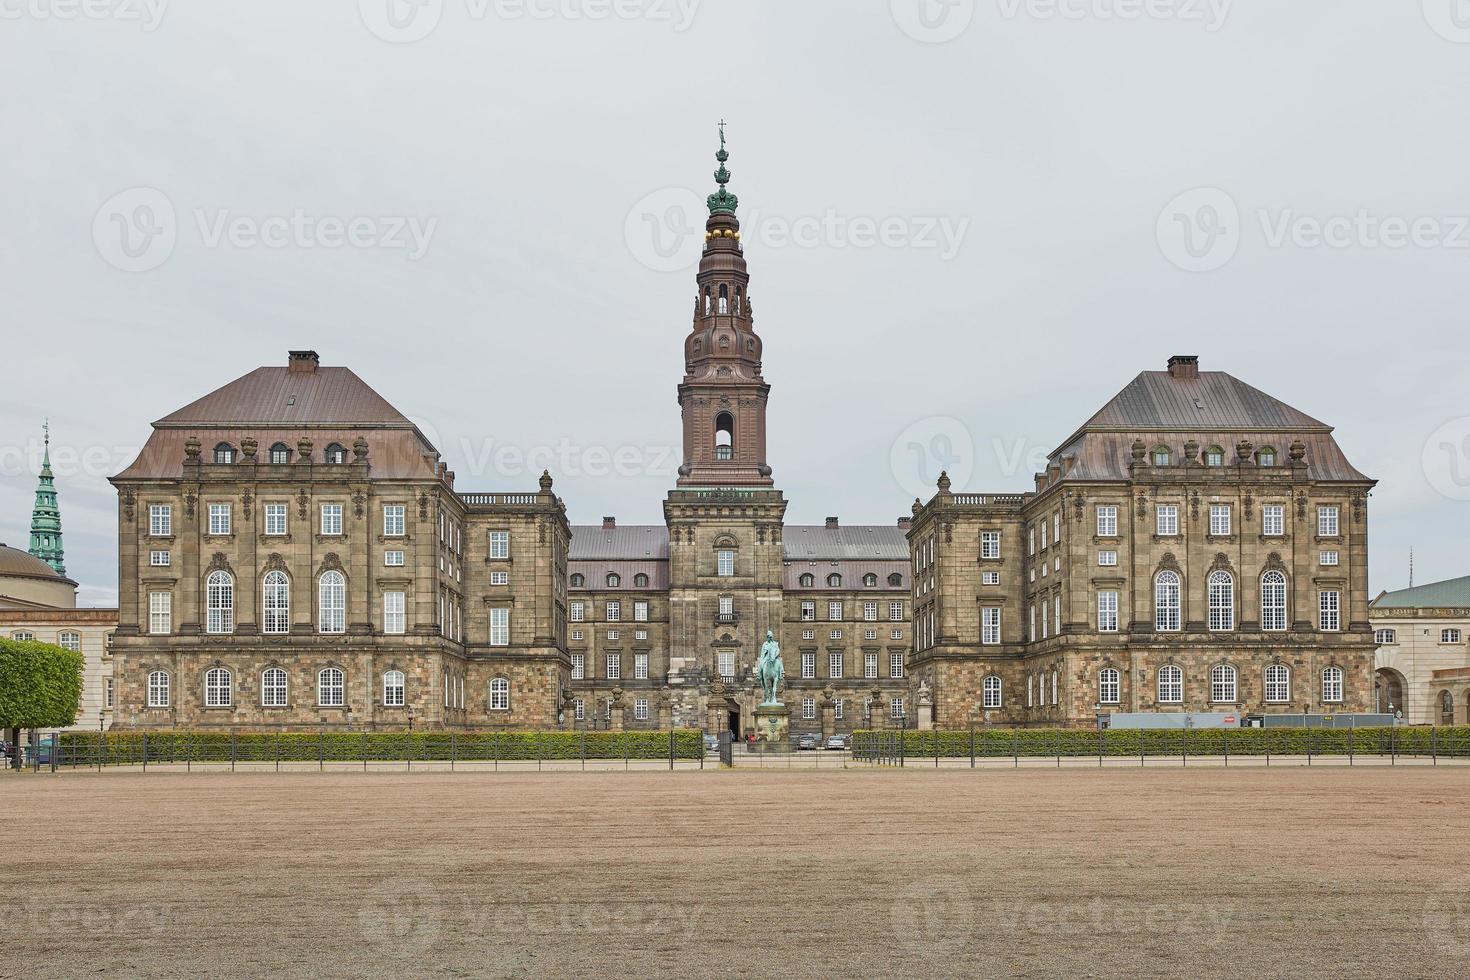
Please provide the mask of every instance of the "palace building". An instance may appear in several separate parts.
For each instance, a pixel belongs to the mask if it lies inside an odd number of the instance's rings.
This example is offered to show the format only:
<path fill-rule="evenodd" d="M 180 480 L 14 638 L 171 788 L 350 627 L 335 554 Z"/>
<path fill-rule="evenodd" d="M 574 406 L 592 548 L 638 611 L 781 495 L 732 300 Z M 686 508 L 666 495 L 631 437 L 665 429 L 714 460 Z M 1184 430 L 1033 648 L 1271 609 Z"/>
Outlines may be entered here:
<path fill-rule="evenodd" d="M 1094 724 L 1098 713 L 1122 711 L 1365 709 L 1372 696 L 1373 639 L 1367 624 L 1366 496 L 1374 483 L 1348 465 L 1326 426 L 1224 374 L 1201 372 L 1192 357 L 1142 375 L 1057 450 L 1032 493 L 955 495 L 942 477 L 936 497 L 888 525 L 786 525 L 786 501 L 766 457 L 768 385 L 723 139 L 678 389 L 684 459 L 658 525 L 570 525 L 549 473 L 520 493 L 462 493 L 438 451 L 410 421 L 348 368 L 324 366 L 313 351 L 292 351 L 285 366 L 261 367 L 158 421 L 137 460 L 112 480 L 119 493 L 120 620 L 114 650 L 120 727 L 537 729 L 582 727 L 750 730 L 759 693 L 751 671 L 767 630 L 781 641 L 792 735 L 895 725 Z"/>

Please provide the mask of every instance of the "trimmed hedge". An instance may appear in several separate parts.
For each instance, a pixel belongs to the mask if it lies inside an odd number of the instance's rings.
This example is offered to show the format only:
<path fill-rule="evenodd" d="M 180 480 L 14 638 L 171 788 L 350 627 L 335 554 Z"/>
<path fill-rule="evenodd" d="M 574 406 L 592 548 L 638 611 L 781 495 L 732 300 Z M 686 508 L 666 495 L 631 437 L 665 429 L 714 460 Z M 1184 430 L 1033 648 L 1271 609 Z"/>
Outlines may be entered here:
<path fill-rule="evenodd" d="M 1218 756 L 1305 755 L 1390 754 L 1470 757 L 1470 726 L 1336 729 L 1281 728 L 1154 730 L 1012 729 L 976 728 L 973 733 L 974 754 L 978 757 L 1110 756 L 1115 757 L 1201 755 Z M 911 757 L 968 757 L 971 752 L 971 731 L 859 731 L 854 733 L 852 755 L 860 760 L 897 754 L 901 734 L 904 755 Z"/>
<path fill-rule="evenodd" d="M 668 759 L 670 751 L 670 731 L 583 732 L 349 732 L 235 733 L 216 731 L 171 730 L 155 732 L 62 732 L 58 765 L 141 764 L 146 749 L 147 762 L 236 762 L 397 761 L 492 761 L 614 759 Z M 673 731 L 674 754 L 677 759 L 696 760 L 704 756 L 703 736 L 697 729 Z"/>

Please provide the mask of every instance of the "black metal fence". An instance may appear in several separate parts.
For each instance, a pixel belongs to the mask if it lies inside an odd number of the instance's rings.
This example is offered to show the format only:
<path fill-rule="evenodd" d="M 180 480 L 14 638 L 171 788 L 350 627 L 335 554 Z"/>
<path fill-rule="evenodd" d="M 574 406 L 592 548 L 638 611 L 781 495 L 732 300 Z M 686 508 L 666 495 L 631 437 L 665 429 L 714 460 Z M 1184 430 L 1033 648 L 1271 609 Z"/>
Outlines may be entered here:
<path fill-rule="evenodd" d="M 1402 727 L 1359 729 L 1303 728 L 1133 730 L 1003 729 L 977 726 L 964 731 L 860 731 L 853 736 L 852 761 L 878 765 L 955 764 L 973 767 L 1007 761 L 1018 768 L 1023 760 L 1081 761 L 1095 759 L 1100 766 L 1136 760 L 1140 766 L 1173 762 L 1186 767 L 1192 760 L 1229 766 L 1233 757 L 1238 763 L 1309 765 L 1324 763 L 1355 765 L 1359 760 L 1397 765 L 1400 760 L 1414 760 L 1436 765 L 1442 760 L 1470 760 L 1470 727 Z"/>

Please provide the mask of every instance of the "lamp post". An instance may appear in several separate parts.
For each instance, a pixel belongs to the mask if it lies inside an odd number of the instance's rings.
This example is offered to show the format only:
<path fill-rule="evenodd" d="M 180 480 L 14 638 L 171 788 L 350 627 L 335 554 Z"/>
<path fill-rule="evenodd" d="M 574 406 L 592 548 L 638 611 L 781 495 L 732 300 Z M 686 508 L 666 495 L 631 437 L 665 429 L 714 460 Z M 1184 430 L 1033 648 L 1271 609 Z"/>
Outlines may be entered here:
<path fill-rule="evenodd" d="M 1094 703 L 1095 723 L 1098 731 L 1102 730 L 1103 724 L 1102 703 L 1099 701 Z"/>
<path fill-rule="evenodd" d="M 349 702 L 345 707 L 346 728 L 348 732 L 352 730 L 353 709 Z"/>
<path fill-rule="evenodd" d="M 414 709 L 412 704 L 408 704 L 406 709 L 409 731 L 412 732 L 414 719 Z"/>

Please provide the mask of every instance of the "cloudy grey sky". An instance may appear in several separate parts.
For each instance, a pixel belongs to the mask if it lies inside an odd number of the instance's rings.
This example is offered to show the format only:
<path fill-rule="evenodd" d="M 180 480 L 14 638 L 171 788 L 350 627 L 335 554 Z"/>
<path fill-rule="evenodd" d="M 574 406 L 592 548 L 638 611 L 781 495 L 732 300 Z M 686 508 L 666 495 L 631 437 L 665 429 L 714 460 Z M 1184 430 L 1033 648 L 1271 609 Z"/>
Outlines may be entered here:
<path fill-rule="evenodd" d="M 891 522 L 942 460 L 972 490 L 1023 490 L 1039 457 L 1137 374 L 1186 351 L 1331 423 L 1355 465 L 1381 481 L 1371 506 L 1372 589 L 1402 587 L 1412 544 L 1419 582 L 1470 574 L 1470 340 L 1470 181 L 1470 3 L 1463 0 L 548 0 L 242 0 L 209 4 L 135 0 L 0 0 L 0 311 L 7 367 L 0 395 L 0 540 L 25 547 L 42 417 L 52 417 L 69 569 L 91 603 L 115 598 L 115 499 L 105 477 L 125 464 L 156 418 L 295 347 L 351 367 L 433 435 L 467 490 L 531 487 L 544 460 L 577 521 L 659 522 L 680 433 L 675 391 L 693 300 L 689 202 L 711 190 L 716 120 L 726 117 L 771 398 L 771 459 L 793 521 Z"/>

